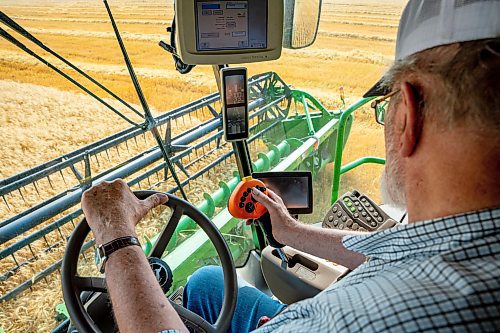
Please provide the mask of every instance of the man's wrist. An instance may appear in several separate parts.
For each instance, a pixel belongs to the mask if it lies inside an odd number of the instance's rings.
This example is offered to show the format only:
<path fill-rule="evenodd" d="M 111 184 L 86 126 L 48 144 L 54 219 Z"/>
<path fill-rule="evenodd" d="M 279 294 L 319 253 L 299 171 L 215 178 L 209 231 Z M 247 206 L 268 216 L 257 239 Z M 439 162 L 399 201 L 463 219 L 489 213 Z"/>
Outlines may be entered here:
<path fill-rule="evenodd" d="M 300 232 L 301 223 L 296 220 L 292 217 L 287 215 L 286 219 L 287 219 L 286 223 L 284 223 L 280 233 L 279 234 L 278 238 L 276 240 L 281 243 L 289 245 L 293 244 L 294 240 Z"/>
<path fill-rule="evenodd" d="M 114 266 L 117 263 L 123 262 L 124 256 L 131 256 L 144 255 L 144 252 L 142 248 L 138 246 L 128 246 L 117 250 L 109 257 L 106 264 L 106 269 L 107 267 L 108 271 L 110 266 Z M 127 263 L 130 264 L 130 263 L 127 259 Z"/>
<path fill-rule="evenodd" d="M 99 245 L 105 244 L 119 238 L 124 237 L 137 237 L 135 230 L 112 230 L 114 231 L 105 232 L 101 233 L 103 234 L 95 235 L 96 244 Z"/>

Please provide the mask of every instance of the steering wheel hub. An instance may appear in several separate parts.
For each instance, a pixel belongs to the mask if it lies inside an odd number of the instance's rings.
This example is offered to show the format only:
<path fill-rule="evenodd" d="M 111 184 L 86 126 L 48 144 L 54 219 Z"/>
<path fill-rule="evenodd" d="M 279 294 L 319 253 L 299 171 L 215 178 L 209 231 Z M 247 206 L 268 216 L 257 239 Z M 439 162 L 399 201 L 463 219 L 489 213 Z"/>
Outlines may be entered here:
<path fill-rule="evenodd" d="M 170 289 L 172 285 L 173 281 L 173 274 L 171 269 L 166 262 L 159 258 L 153 257 L 149 257 L 148 260 L 150 266 L 154 274 L 156 279 L 158 282 L 164 293 L 167 293 Z"/>

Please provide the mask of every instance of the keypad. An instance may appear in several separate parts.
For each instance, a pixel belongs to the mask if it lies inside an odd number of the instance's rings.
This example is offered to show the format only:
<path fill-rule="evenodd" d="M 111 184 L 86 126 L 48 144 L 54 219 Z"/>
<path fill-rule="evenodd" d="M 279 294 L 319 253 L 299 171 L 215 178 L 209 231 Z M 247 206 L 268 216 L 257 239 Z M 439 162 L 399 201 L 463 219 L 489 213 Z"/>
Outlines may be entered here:
<path fill-rule="evenodd" d="M 343 197 L 334 204 L 328 214 L 325 218 L 323 224 L 329 227 L 334 227 L 340 229 L 346 229 L 366 231 L 375 231 L 388 217 L 383 211 L 379 211 L 378 207 L 365 196 L 355 191 L 354 192 L 345 194 Z"/>

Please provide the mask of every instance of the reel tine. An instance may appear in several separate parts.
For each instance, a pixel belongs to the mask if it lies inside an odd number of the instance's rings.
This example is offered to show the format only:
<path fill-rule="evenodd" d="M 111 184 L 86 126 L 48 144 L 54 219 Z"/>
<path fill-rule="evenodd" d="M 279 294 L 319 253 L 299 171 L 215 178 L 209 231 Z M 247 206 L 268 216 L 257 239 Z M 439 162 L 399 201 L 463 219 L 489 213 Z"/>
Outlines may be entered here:
<path fill-rule="evenodd" d="M 37 181 L 35 181 L 31 184 L 33 184 L 37 193 L 39 198 L 41 198 L 40 192 L 39 192 L 37 184 Z"/>
<path fill-rule="evenodd" d="M 5 203 L 7 207 L 8 211 L 11 211 L 10 205 L 8 203 L 4 195 L 2 195 L 2 198 Z"/>
<path fill-rule="evenodd" d="M 110 156 L 108 150 L 110 149 L 106 149 L 105 152 L 107 156 L 108 161 L 111 162 Z"/>
<path fill-rule="evenodd" d="M 20 268 L 19 262 L 17 260 L 13 252 L 11 255 L 13 259 L 16 266 L 16 269 Z"/>
<path fill-rule="evenodd" d="M 65 183 L 66 186 L 67 184 L 63 171 L 62 173 L 62 169 L 60 169 L 59 172 L 62 178 L 64 183 Z"/>
<path fill-rule="evenodd" d="M 51 188 L 54 189 L 54 186 L 51 180 L 49 175 L 46 176 L 48 177 L 46 177 L 48 181 Z"/>
<path fill-rule="evenodd" d="M 128 153 L 130 153 L 130 150 L 128 144 L 128 140 L 125 141 L 126 148 Z"/>
<path fill-rule="evenodd" d="M 48 249 L 50 246 L 50 245 L 45 234 L 44 236 L 43 234 L 43 238 L 47 246 Z"/>
<path fill-rule="evenodd" d="M 66 237 L 63 235 L 62 231 L 59 226 L 55 229 L 57 229 L 63 241 L 66 241 Z M 72 220 L 71 221 L 72 223 Z"/>
<path fill-rule="evenodd" d="M 31 244 L 33 243 L 28 243 L 28 247 L 34 259 L 38 259 L 36 255 L 33 250 Z"/>
<path fill-rule="evenodd" d="M 25 203 L 27 203 L 27 202 L 21 190 L 21 188 L 19 188 L 18 191 L 22 198 Z"/>
<path fill-rule="evenodd" d="M 98 156 L 98 154 L 94 154 L 95 159 L 98 167 L 100 168 L 100 162 Z"/>

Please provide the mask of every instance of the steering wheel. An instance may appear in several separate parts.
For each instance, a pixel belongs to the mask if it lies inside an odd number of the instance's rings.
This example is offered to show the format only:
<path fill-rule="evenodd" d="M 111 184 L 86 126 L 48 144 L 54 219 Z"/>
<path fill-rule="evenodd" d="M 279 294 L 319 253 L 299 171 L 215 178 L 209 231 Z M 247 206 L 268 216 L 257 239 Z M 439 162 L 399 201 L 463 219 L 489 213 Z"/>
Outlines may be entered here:
<path fill-rule="evenodd" d="M 222 235 L 210 219 L 190 203 L 167 193 L 169 200 L 164 204 L 171 208 L 173 212 L 170 220 L 164 229 L 153 247 L 150 256 L 160 258 L 164 252 L 182 216 L 186 215 L 198 224 L 208 236 L 212 242 L 220 259 L 224 276 L 224 298 L 221 311 L 215 323 L 211 324 L 193 312 L 171 301 L 169 301 L 187 326 L 197 331 L 210 333 L 227 331 L 234 313 L 237 297 L 237 282 L 235 266 L 229 249 Z M 62 287 L 64 300 L 72 322 L 79 332 L 89 332 L 100 333 L 101 331 L 86 310 L 80 296 L 81 292 L 87 291 L 107 293 L 105 279 L 98 277 L 81 277 L 77 275 L 77 265 L 79 256 L 85 240 L 91 229 L 84 217 L 72 234 L 68 242 L 62 264 Z M 135 195 L 142 200 L 158 192 L 152 191 L 135 191 Z"/>

